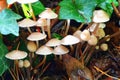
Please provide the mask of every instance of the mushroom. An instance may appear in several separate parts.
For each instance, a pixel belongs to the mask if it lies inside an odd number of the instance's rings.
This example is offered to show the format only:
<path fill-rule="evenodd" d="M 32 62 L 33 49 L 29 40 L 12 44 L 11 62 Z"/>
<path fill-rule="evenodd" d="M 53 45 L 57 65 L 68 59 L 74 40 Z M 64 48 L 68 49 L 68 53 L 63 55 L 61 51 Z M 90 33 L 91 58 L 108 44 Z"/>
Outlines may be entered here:
<path fill-rule="evenodd" d="M 36 25 L 36 22 L 30 19 L 26 18 L 27 19 L 23 19 L 23 20 L 18 22 L 18 25 L 23 28 L 26 28 L 26 26 L 28 30 L 31 34 L 32 32 L 30 29 L 30 27 L 32 27 Z"/>
<path fill-rule="evenodd" d="M 34 53 L 37 49 L 37 45 L 32 41 L 29 41 L 27 44 L 27 49 L 30 51 L 29 56 L 30 63 L 32 66 L 32 61 L 33 63 L 32 58 L 34 57 Z"/>
<path fill-rule="evenodd" d="M 90 38 L 90 32 L 87 30 L 83 30 L 85 31 L 81 32 L 80 37 L 83 41 L 88 41 Z"/>
<path fill-rule="evenodd" d="M 51 33 L 50 20 L 53 19 L 57 18 L 59 16 L 57 14 L 53 12 L 50 8 L 46 8 L 46 10 L 42 12 L 39 16 L 39 17 L 47 19 L 47 26 L 48 38 L 51 39 Z"/>
<path fill-rule="evenodd" d="M 25 68 L 31 67 L 29 66 L 31 65 L 29 60 L 24 60 L 23 65 Z"/>
<path fill-rule="evenodd" d="M 39 42 L 37 41 L 45 39 L 47 36 L 46 34 L 43 34 L 39 32 L 34 32 L 32 33 L 26 38 L 31 41 L 36 41 L 37 47 L 38 49 L 39 45 Z"/>
<path fill-rule="evenodd" d="M 98 28 L 98 29 L 95 35 L 98 36 L 99 39 L 103 39 L 101 38 L 105 37 L 105 32 L 103 28 Z"/>
<path fill-rule="evenodd" d="M 80 41 L 82 41 L 80 37 L 81 32 L 82 31 L 78 30 L 74 32 L 73 35 L 73 36 L 77 37 Z"/>
<path fill-rule="evenodd" d="M 18 63 L 18 67 L 22 68 L 23 66 L 23 60 L 19 60 Z"/>
<path fill-rule="evenodd" d="M 95 35 L 91 35 L 89 41 L 88 39 L 88 44 L 91 45 L 96 45 L 98 41 Z"/>
<path fill-rule="evenodd" d="M 37 24 L 36 25 L 41 27 L 43 35 L 44 33 L 45 35 L 44 26 L 47 26 L 47 20 L 43 18 L 41 18 L 37 20 Z"/>
<path fill-rule="evenodd" d="M 103 10 L 95 10 L 93 13 L 93 22 L 97 23 L 106 22 L 110 20 L 110 16 Z"/>
<path fill-rule="evenodd" d="M 66 28 L 65 35 L 67 35 L 70 25 L 70 19 L 67 19 L 67 24 Z"/>
<path fill-rule="evenodd" d="M 69 35 L 65 36 L 61 41 L 61 44 L 66 45 L 71 45 L 79 43 L 80 41 L 78 38 L 71 35 Z"/>
<path fill-rule="evenodd" d="M 69 51 L 70 50 L 65 47 L 61 45 L 60 45 L 56 47 L 55 46 L 53 54 L 58 55 L 60 55 L 60 60 L 62 60 L 62 55 L 67 54 Z"/>
<path fill-rule="evenodd" d="M 72 35 L 68 35 L 66 36 L 61 40 L 61 44 L 64 45 L 70 45 L 71 51 L 72 53 L 74 50 L 74 49 L 72 45 L 75 44 L 79 43 L 80 41 L 78 38 Z"/>
<path fill-rule="evenodd" d="M 50 47 L 54 47 L 60 45 L 61 45 L 61 40 L 54 38 L 52 39 L 50 39 L 45 45 Z"/>
<path fill-rule="evenodd" d="M 19 80 L 18 69 L 19 63 L 18 65 L 18 60 L 22 59 L 26 57 L 27 57 L 27 53 L 23 51 L 19 50 L 14 50 L 10 52 L 5 55 L 5 57 L 11 60 L 14 60 L 15 66 L 16 71 L 15 69 L 16 72 L 17 80 Z"/>
<path fill-rule="evenodd" d="M 22 59 L 26 57 L 27 57 L 27 53 L 23 51 L 18 50 L 14 50 L 10 52 L 5 55 L 6 58 L 13 60 L 17 60 Z"/>
<path fill-rule="evenodd" d="M 53 49 L 47 46 L 44 45 L 39 48 L 38 49 L 36 52 L 36 54 L 40 55 L 44 55 L 44 58 L 41 63 L 40 63 L 34 68 L 39 68 L 45 61 L 46 60 L 46 56 L 52 54 L 53 53 Z"/>
<path fill-rule="evenodd" d="M 103 51 L 107 51 L 108 49 L 108 45 L 106 43 L 102 43 L 100 46 L 100 47 Z"/>

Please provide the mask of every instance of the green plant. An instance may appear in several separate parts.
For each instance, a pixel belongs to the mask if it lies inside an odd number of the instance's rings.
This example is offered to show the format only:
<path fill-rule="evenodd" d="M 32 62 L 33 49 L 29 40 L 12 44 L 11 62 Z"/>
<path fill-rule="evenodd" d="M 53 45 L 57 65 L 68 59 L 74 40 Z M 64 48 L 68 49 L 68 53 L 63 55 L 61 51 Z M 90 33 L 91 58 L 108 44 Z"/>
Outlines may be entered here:
<path fill-rule="evenodd" d="M 30 61 L 30 68 L 28 68 L 27 67 L 26 72 L 30 73 L 26 76 L 29 78 L 33 78 L 34 76 L 34 75 L 38 74 L 38 77 L 42 77 L 41 76 L 48 67 L 51 64 L 45 64 L 44 59 L 43 63 L 39 63 L 39 61 L 41 61 L 38 56 L 33 53 L 37 52 L 36 51 L 32 52 L 33 54 L 30 54 L 31 53 L 27 50 L 26 46 L 28 42 L 26 38 L 29 34 L 25 29 L 20 29 L 17 22 L 22 19 L 27 18 L 32 19 L 36 22 L 39 17 L 37 16 L 45 10 L 45 6 L 42 4 L 40 0 L 36 2 L 29 4 L 31 3 L 25 4 L 16 4 L 15 0 L 7 0 L 8 4 L 11 3 L 15 6 L 15 9 L 10 7 L 3 9 L 0 13 L 0 52 L 0 64 L 1 62 L 0 69 L 0 76 L 2 76 L 5 71 L 9 69 L 10 69 L 9 66 L 10 64 L 5 57 L 6 53 L 10 52 L 9 51 L 8 47 L 7 49 L 7 45 L 5 45 L 3 41 L 3 37 L 6 35 L 8 35 L 11 42 L 14 41 L 15 41 L 15 44 L 13 48 L 13 45 L 11 50 L 12 50 L 17 46 L 15 46 L 19 41 L 21 45 L 20 44 L 21 49 L 28 52 L 29 56 L 27 57 Z M 93 14 L 94 10 L 99 9 L 101 9 L 105 11 L 110 17 L 111 18 L 112 13 L 113 15 L 113 5 L 114 3 L 115 7 L 119 5 L 117 0 L 61 0 L 60 4 L 59 2 L 60 9 L 58 14 L 59 16 L 57 20 L 74 20 L 80 23 L 82 23 L 82 25 L 81 27 L 85 27 L 83 25 L 87 23 L 88 27 L 84 29 L 88 29 L 92 25 L 93 21 L 92 22 Z M 104 41 L 108 38 L 111 38 L 119 34 L 120 34 L 120 32 L 118 32 L 112 35 L 107 37 L 107 38 L 103 38 L 103 40 L 98 40 L 97 41 L 96 34 L 95 34 L 98 29 L 99 23 L 95 23 L 97 24 L 95 30 L 92 31 L 94 32 L 90 32 L 90 37 L 92 33 L 92 35 L 95 36 L 96 42 L 94 45 L 95 46 L 91 45 L 85 43 L 84 40 L 80 40 L 80 41 L 82 44 L 83 45 L 81 46 L 78 42 L 76 46 L 70 46 L 69 50 L 71 50 L 72 51 L 68 53 L 74 54 L 78 60 L 80 60 L 82 67 L 84 67 L 86 68 L 86 65 L 90 59 L 91 56 L 94 50 L 96 45 L 99 45 L 100 45 L 102 41 Z M 62 28 L 60 33 L 58 30 L 59 33 L 54 33 L 50 32 L 48 33 L 52 33 L 52 38 L 56 38 L 60 40 L 61 40 L 65 37 L 64 36 L 68 34 L 63 31 L 67 29 L 66 28 Z M 40 40 L 40 46 L 44 45 L 50 39 L 46 38 L 47 39 L 41 42 Z M 39 74 L 38 69 L 42 64 L 42 69 L 40 75 Z M 39 28 L 37 27 L 32 27 L 33 31 L 36 32 Z M 14 72 L 13 71 L 12 76 L 16 76 Z M 46 56 L 45 59 L 47 58 L 48 60 L 48 56 Z M 53 56 L 51 57 L 50 55 L 50 58 L 54 58 Z M 22 13 L 18 13 L 22 11 L 23 13 L 21 14 Z M 14 40 L 12 38 L 16 39 L 16 41 Z M 82 47 L 84 48 L 82 52 Z M 35 57 L 37 59 L 34 59 L 34 55 Z M 91 49 L 90 53 L 89 50 L 89 49 Z M 55 55 L 55 59 L 57 58 Z M 58 10 L 56 9 L 55 9 L 56 11 Z M 78 30 L 76 29 L 75 29 L 76 31 Z M 39 29 L 38 32 L 40 32 Z M 38 45 L 37 48 L 39 47 Z M 32 61 L 35 60 L 34 62 Z M 20 9 L 21 11 L 19 11 Z M 46 34 L 45 32 L 44 34 Z M 98 35 L 97 37 L 99 37 Z M 78 53 L 77 51 L 78 49 Z M 80 55 L 79 53 L 80 51 Z M 80 65 L 79 67 L 81 67 Z M 54 23 L 54 20 L 53 21 Z M 97 43 L 98 41 L 98 44 Z M 75 48 L 77 49 L 74 49 Z M 84 70 L 83 68 L 82 69 Z M 21 73 L 20 74 L 21 76 Z"/>

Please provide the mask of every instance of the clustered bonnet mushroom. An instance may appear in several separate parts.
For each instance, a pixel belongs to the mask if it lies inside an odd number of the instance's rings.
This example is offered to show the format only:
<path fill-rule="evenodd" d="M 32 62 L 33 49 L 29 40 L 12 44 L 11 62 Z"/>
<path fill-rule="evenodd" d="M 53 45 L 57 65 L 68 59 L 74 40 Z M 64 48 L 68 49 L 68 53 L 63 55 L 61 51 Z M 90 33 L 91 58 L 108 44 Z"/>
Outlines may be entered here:
<path fill-rule="evenodd" d="M 50 20 L 53 19 L 57 18 L 59 16 L 49 8 L 45 8 L 47 9 L 40 14 L 39 15 L 40 18 L 44 18 L 47 19 L 47 26 L 48 38 L 51 39 L 51 31 Z"/>

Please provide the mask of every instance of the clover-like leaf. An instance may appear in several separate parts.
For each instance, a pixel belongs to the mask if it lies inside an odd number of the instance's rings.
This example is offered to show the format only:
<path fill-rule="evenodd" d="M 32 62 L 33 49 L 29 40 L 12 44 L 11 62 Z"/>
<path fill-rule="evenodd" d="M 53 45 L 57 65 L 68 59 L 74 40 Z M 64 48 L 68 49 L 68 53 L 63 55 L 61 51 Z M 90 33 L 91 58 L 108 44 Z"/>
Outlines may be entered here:
<path fill-rule="evenodd" d="M 19 34 L 19 28 L 16 20 L 22 18 L 21 16 L 13 12 L 13 11 L 9 9 L 5 9 L 1 11 L 3 12 L 0 13 L 0 33 L 4 35 L 11 34 L 11 33 L 15 35 L 16 36 L 20 35 Z"/>
<path fill-rule="evenodd" d="M 60 5 L 59 19 L 73 19 L 79 22 L 85 22 L 85 18 L 80 14 L 76 6 L 72 1 L 73 0 L 62 0 L 64 1 L 60 2 L 59 6 Z"/>
<path fill-rule="evenodd" d="M 95 0 L 75 0 L 74 2 L 80 14 L 83 14 L 81 15 L 85 18 L 86 22 L 91 22 L 91 18 L 93 14 L 93 12 L 97 4 L 97 1 Z"/>

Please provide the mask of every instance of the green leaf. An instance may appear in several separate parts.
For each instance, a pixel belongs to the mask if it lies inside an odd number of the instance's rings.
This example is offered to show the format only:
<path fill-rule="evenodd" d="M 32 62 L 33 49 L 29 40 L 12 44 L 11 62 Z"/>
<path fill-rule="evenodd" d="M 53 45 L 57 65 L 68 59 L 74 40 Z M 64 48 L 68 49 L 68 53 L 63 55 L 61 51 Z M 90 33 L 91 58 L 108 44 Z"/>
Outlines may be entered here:
<path fill-rule="evenodd" d="M 1 54 L 0 59 L 0 76 L 2 76 L 2 75 L 8 68 L 8 63 L 6 57 L 5 59 L 5 54 L 8 53 L 7 47 L 5 46 L 1 38 L 0 39 L 0 56 Z"/>
<path fill-rule="evenodd" d="M 60 5 L 59 19 L 71 19 L 75 20 L 79 22 L 85 22 L 85 18 L 79 13 L 77 7 L 76 9 L 76 5 L 71 1 L 73 0 L 65 0 L 61 1 L 59 5 Z"/>
<path fill-rule="evenodd" d="M 15 20 L 23 18 L 21 16 L 15 13 L 10 9 L 5 9 L 1 11 L 3 12 L 0 13 L 0 20 L 10 19 L 9 20 L 15 19 Z"/>
<path fill-rule="evenodd" d="M 16 20 L 22 18 L 21 16 L 13 12 L 13 11 L 9 9 L 5 9 L 1 11 L 3 12 L 0 13 L 0 33 L 4 35 L 10 34 L 11 33 L 16 36 L 20 35 L 19 34 L 19 28 Z"/>
<path fill-rule="evenodd" d="M 45 8 L 41 2 L 39 1 L 36 2 L 31 4 L 32 6 L 33 11 L 35 16 L 39 15 L 41 12 L 45 10 Z M 30 9 L 28 5 L 29 4 L 22 4 L 22 7 L 24 14 L 27 18 L 32 17 L 32 15 L 30 11 Z"/>
<path fill-rule="evenodd" d="M 73 0 L 75 1 L 71 0 L 63 0 L 60 4 L 61 9 L 60 7 L 60 13 L 59 18 L 62 19 L 73 19 L 77 21 L 78 22 L 91 22 L 91 18 L 93 14 L 93 10 L 94 10 L 97 4 L 97 1 L 95 0 Z"/>
<path fill-rule="evenodd" d="M 110 17 L 113 12 L 113 8 L 111 3 L 113 2 L 115 5 L 116 7 L 118 4 L 119 3 L 115 0 L 97 0 L 98 3 L 97 6 L 102 9 L 106 11 L 109 15 Z"/>
<path fill-rule="evenodd" d="M 76 5 L 78 10 L 80 14 L 83 14 L 81 15 L 85 18 L 86 22 L 91 22 L 91 18 L 93 14 L 93 12 L 97 4 L 97 1 L 95 0 L 75 0 L 75 5 Z"/>
<path fill-rule="evenodd" d="M 43 4 L 39 1 L 38 1 L 34 3 L 32 3 L 32 7 L 35 15 L 39 15 L 41 12 L 45 10 L 45 8 Z"/>
<path fill-rule="evenodd" d="M 56 33 L 52 33 L 52 38 L 56 38 L 60 40 L 63 38 L 62 36 Z"/>
<path fill-rule="evenodd" d="M 13 35 L 18 36 L 19 34 L 19 27 L 16 21 L 17 20 L 11 20 L 7 19 L 9 20 L 3 20 L 1 21 L 0 19 L 0 31 L 3 35 L 7 35 L 12 33 Z"/>

